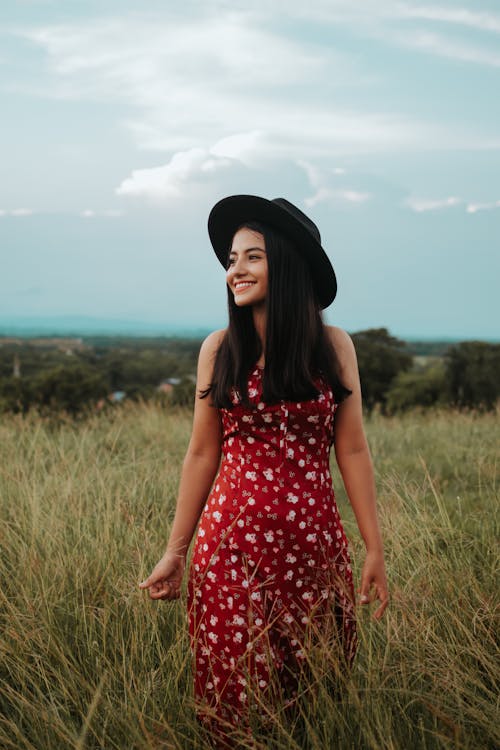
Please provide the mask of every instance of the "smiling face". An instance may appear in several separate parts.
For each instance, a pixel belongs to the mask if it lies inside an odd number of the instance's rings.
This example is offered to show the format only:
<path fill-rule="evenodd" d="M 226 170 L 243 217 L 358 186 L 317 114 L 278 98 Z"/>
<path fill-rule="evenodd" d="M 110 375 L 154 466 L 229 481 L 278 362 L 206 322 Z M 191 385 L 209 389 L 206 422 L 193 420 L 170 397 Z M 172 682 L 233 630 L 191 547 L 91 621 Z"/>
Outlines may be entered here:
<path fill-rule="evenodd" d="M 265 305 L 268 287 L 268 265 L 264 238 L 262 234 L 256 231 L 243 227 L 236 232 L 233 238 L 226 277 L 228 285 L 233 293 L 235 304 L 239 306 L 255 305 Z"/>

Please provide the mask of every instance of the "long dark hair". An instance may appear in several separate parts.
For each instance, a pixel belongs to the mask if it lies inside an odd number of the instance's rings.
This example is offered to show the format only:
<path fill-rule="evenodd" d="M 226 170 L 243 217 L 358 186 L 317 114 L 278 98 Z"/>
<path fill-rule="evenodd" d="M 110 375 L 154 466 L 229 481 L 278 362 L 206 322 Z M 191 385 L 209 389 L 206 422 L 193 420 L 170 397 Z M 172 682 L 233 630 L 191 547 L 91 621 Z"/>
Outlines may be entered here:
<path fill-rule="evenodd" d="M 269 226 L 251 220 L 241 226 L 260 233 L 264 236 L 268 265 L 268 281 L 265 356 L 262 390 L 262 400 L 267 403 L 276 403 L 282 400 L 301 401 L 316 398 L 320 393 L 312 380 L 321 376 L 331 387 L 336 401 L 340 402 L 352 392 L 340 382 L 336 354 L 326 331 L 306 261 L 286 237 Z M 251 306 L 239 307 L 235 304 L 233 294 L 228 286 L 229 325 L 215 357 L 212 381 L 209 387 L 200 393 L 200 399 L 210 394 L 215 408 L 232 408 L 231 396 L 232 388 L 236 388 L 242 403 L 248 405 L 248 376 L 262 353 L 262 346 L 254 325 Z"/>

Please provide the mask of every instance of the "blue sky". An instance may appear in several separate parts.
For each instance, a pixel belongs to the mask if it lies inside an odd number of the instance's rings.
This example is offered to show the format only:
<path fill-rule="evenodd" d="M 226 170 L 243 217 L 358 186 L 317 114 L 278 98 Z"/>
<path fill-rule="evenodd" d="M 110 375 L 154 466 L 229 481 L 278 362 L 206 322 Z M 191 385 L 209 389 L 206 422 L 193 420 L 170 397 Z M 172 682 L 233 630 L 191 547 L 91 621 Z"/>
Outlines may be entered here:
<path fill-rule="evenodd" d="M 499 338 L 500 193 L 500 2 L 422 2 L 329 0 L 256 2 L 205 0 L 127 2 L 26 0 L 2 5 L 0 12 L 1 169 L 0 198 L 0 326 L 18 319 L 83 316 L 198 329 L 225 325 L 225 278 L 207 239 L 206 220 L 211 206 L 224 195 L 242 193 L 289 198 L 315 219 L 339 280 L 339 294 L 325 319 L 351 331 L 385 325 L 395 334 L 411 337 Z"/>

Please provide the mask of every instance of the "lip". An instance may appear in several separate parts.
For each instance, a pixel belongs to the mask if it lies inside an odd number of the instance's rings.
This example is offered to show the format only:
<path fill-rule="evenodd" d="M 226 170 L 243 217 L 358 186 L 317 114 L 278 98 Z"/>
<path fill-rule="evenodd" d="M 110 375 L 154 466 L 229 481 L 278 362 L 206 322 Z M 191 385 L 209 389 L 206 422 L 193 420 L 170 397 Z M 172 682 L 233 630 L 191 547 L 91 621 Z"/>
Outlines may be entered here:
<path fill-rule="evenodd" d="M 235 294 L 243 292 L 248 289 L 252 286 L 257 282 L 237 282 L 234 287 L 234 292 Z"/>

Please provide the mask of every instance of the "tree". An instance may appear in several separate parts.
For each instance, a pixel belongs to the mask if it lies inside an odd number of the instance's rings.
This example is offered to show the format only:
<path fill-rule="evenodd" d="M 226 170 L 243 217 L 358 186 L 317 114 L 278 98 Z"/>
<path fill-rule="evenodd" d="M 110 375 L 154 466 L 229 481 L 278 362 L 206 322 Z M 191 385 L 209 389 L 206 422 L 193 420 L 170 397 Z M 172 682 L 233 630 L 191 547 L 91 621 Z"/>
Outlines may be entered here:
<path fill-rule="evenodd" d="M 500 397 L 500 344 L 493 344 L 477 341 L 466 341 L 453 346 L 446 353 L 446 372 L 452 401 L 458 406 L 492 409 Z"/>
<path fill-rule="evenodd" d="M 386 328 L 363 330 L 352 335 L 357 354 L 363 398 L 365 407 L 370 410 L 378 403 L 385 409 L 387 393 L 394 379 L 398 373 L 408 370 L 412 365 L 412 357 L 405 349 L 405 342 L 391 336 Z"/>
<path fill-rule="evenodd" d="M 75 363 L 68 366 L 60 366 L 40 373 L 33 383 L 33 389 L 34 403 L 42 407 L 47 407 L 51 410 L 63 410 L 72 415 L 78 414 L 107 394 L 109 390 L 108 381 L 99 373 L 87 366 L 79 363 Z"/>
<path fill-rule="evenodd" d="M 401 372 L 396 375 L 387 393 L 386 410 L 390 413 L 401 411 L 415 407 L 427 407 L 446 403 L 449 398 L 445 368 L 441 361 L 423 370 L 418 371 L 414 370 Z"/>

